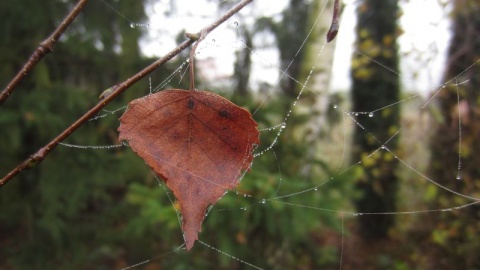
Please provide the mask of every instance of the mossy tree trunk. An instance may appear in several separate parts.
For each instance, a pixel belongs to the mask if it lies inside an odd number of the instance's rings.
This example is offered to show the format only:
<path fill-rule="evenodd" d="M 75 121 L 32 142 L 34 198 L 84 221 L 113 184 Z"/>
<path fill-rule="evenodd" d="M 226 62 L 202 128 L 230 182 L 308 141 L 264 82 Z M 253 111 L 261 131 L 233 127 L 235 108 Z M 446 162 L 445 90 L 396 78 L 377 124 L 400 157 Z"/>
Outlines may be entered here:
<path fill-rule="evenodd" d="M 480 2 L 476 0 L 455 0 L 453 9 L 451 14 L 453 35 L 450 44 L 443 81 L 447 82 L 446 86 L 436 95 L 435 100 L 441 117 L 432 119 L 436 128 L 431 137 L 431 163 L 430 175 L 433 180 L 459 193 L 478 198 L 480 197 L 480 140 L 480 65 L 478 61 L 480 57 Z M 434 241 L 443 253 L 439 267 L 454 267 L 458 269 L 478 269 L 480 265 L 478 236 L 480 232 L 480 208 L 477 204 L 470 207 L 436 216 L 435 222 L 435 229 L 430 232 Z M 436 198 L 431 202 L 432 208 L 448 208 L 472 201 L 443 191 L 438 190 Z M 458 169 L 459 161 L 460 154 L 460 169 Z"/>
<path fill-rule="evenodd" d="M 356 52 L 353 57 L 351 74 L 353 82 L 352 89 L 352 104 L 354 112 L 369 112 L 397 102 L 399 98 L 399 76 L 390 70 L 398 70 L 398 48 L 397 43 L 399 10 L 397 0 L 365 0 L 360 2 L 357 11 L 358 20 L 356 30 L 357 39 L 355 45 Z M 367 156 L 384 144 L 389 149 L 395 152 L 398 142 L 398 136 L 392 137 L 399 126 L 400 106 L 390 106 L 375 114 L 371 117 L 367 114 L 359 114 L 355 119 L 363 126 L 355 125 L 352 157 L 353 161 L 369 159 L 370 166 L 362 165 L 363 173 L 357 181 L 356 186 L 359 191 L 359 196 L 355 201 L 357 211 L 363 213 L 391 212 L 396 210 L 396 194 L 398 178 L 395 172 L 397 165 L 397 161 L 389 151 L 380 151 L 372 157 Z M 364 238 L 381 238 L 387 236 L 388 229 L 394 225 L 394 215 L 368 215 L 359 218 L 360 232 Z"/>

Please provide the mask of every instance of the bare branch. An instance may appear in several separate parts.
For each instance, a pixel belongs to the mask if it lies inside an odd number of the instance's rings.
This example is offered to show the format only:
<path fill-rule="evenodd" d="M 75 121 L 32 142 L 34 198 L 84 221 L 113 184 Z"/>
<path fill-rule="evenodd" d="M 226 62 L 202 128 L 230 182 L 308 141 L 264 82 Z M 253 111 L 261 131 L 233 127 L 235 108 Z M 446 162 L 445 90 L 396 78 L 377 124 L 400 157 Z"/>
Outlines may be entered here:
<path fill-rule="evenodd" d="M 195 42 L 195 39 L 187 39 L 174 49 L 164 56 L 148 66 L 122 83 L 119 84 L 112 87 L 113 91 L 108 95 L 81 117 L 72 124 L 59 135 L 20 164 L 0 180 L 0 188 L 19 173 L 23 171 L 34 167 L 45 159 L 45 158 L 57 145 L 71 134 L 77 129 L 91 118 L 95 116 L 98 112 L 116 97 L 140 80 L 158 68 L 166 63 L 175 56 Z M 253 0 L 243 0 L 214 22 L 200 31 L 198 36 L 202 33 L 206 35 L 239 11 Z"/>
<path fill-rule="evenodd" d="M 42 42 L 40 44 L 30 57 L 26 63 L 23 67 L 0 94 L 0 107 L 10 95 L 16 88 L 16 87 L 26 76 L 43 57 L 49 53 L 53 52 L 53 47 L 59 39 L 63 33 L 70 25 L 86 4 L 89 0 L 80 0 L 77 4 L 73 9 L 64 19 L 55 31 L 46 39 Z"/>

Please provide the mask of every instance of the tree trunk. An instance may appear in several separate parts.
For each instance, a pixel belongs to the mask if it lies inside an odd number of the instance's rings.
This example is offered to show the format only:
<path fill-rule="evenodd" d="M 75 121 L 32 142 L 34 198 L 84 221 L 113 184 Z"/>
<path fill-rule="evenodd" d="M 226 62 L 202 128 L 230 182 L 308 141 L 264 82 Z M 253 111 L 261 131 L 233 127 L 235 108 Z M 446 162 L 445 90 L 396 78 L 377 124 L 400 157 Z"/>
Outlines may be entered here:
<path fill-rule="evenodd" d="M 291 78 L 285 75 L 281 81 L 281 87 L 283 92 L 287 97 L 294 98 L 298 95 L 297 82 L 293 79 L 298 79 L 300 72 L 303 50 L 299 51 L 299 47 L 303 42 L 306 36 L 307 21 L 308 15 L 309 5 L 308 1 L 302 0 L 290 0 L 289 6 L 283 13 L 284 18 L 280 25 L 275 30 L 275 34 L 277 39 L 280 55 L 280 59 L 281 77 L 285 71 Z"/>
<path fill-rule="evenodd" d="M 397 0 L 364 0 L 358 5 L 357 16 L 358 20 L 356 30 L 357 39 L 355 45 L 356 52 L 353 57 L 351 75 L 353 80 L 352 99 L 353 112 L 369 112 L 393 104 L 399 100 L 399 76 L 388 69 L 398 70 L 398 47 L 396 42 L 398 33 L 398 5 Z M 360 192 L 355 202 L 357 211 L 361 213 L 370 213 L 391 212 L 396 210 L 396 194 L 398 178 L 395 173 L 397 162 L 389 151 L 379 151 L 375 156 L 367 157 L 383 144 L 394 152 L 397 147 L 398 136 L 390 138 L 399 127 L 400 106 L 390 106 L 373 115 L 361 114 L 354 116 L 360 125 L 354 127 L 352 161 L 367 159 L 375 163 L 370 166 L 362 166 L 363 172 L 362 176 L 357 180 L 356 187 Z M 368 215 L 359 218 L 360 232 L 365 239 L 386 237 L 389 228 L 394 225 L 394 215 Z M 380 62 L 383 66 L 376 64 Z"/>
<path fill-rule="evenodd" d="M 252 64 L 251 56 L 253 47 L 253 38 L 251 33 L 243 23 L 239 28 L 239 32 L 244 40 L 245 44 L 248 48 L 243 49 L 236 53 L 236 60 L 234 66 L 235 87 L 235 91 L 239 96 L 243 97 L 247 97 L 249 93 L 248 83 L 249 83 L 250 76 Z"/>
<path fill-rule="evenodd" d="M 431 149 L 430 175 L 433 180 L 459 193 L 478 198 L 480 197 L 480 143 L 479 139 L 480 135 L 480 66 L 478 62 L 480 58 L 480 3 L 476 0 L 455 0 L 452 12 L 452 29 L 453 33 L 448 53 L 447 64 L 443 81 L 448 82 L 435 97 L 441 118 L 433 118 L 436 129 L 432 136 L 430 145 Z M 436 241 L 441 250 L 445 253 L 443 257 L 444 265 L 453 266 L 458 269 L 478 269 L 480 265 L 478 254 L 480 247 L 477 238 L 480 231 L 480 208 L 477 204 L 465 209 L 444 215 L 439 215 L 435 221 L 436 226 L 431 233 L 437 235 L 442 232 L 455 230 L 455 234 L 448 233 L 444 241 Z M 471 202 L 457 196 L 441 191 L 432 206 L 438 208 L 448 208 L 458 204 Z M 455 219 L 459 222 L 452 222 L 452 213 Z"/>
<path fill-rule="evenodd" d="M 302 84 L 306 82 L 305 89 L 312 89 L 307 90 L 303 93 L 304 103 L 312 108 L 311 117 L 309 124 L 311 128 L 306 136 L 307 141 L 311 142 L 317 140 L 322 135 L 328 132 L 332 128 L 328 125 L 327 114 L 329 103 L 329 93 L 330 81 L 332 73 L 334 52 L 336 40 L 325 46 L 326 36 L 331 24 L 333 12 L 333 1 L 331 1 L 325 6 L 324 0 L 314 0 L 310 5 L 307 23 L 306 34 L 313 27 L 309 37 L 305 43 L 298 79 Z M 314 155 L 317 151 L 312 146 L 310 155 Z M 297 92 L 304 86 L 297 84 Z"/>

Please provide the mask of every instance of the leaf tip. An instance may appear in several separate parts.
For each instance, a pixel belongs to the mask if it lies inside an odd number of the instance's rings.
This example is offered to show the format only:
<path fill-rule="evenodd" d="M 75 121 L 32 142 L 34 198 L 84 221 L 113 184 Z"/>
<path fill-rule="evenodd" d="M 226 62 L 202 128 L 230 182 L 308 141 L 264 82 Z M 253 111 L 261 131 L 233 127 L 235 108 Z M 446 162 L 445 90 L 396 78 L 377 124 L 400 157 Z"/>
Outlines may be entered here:
<path fill-rule="evenodd" d="M 198 230 L 192 227 L 191 225 L 189 226 L 184 223 L 183 226 L 182 231 L 183 229 L 183 235 L 187 251 L 190 251 L 194 245 L 195 241 L 199 240 L 198 239 L 198 234 L 199 234 L 201 230 Z M 199 222 L 201 223 L 203 220 Z"/>

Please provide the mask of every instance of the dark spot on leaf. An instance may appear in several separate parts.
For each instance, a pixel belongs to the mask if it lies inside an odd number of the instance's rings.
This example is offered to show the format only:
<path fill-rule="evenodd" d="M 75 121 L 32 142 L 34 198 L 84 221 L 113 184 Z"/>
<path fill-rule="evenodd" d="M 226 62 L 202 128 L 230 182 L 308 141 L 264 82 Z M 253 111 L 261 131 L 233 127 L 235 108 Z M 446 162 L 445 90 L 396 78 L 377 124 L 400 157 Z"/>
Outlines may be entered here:
<path fill-rule="evenodd" d="M 228 118 L 230 117 L 230 113 L 226 111 L 223 111 L 223 110 L 219 112 L 219 116 L 223 118 Z"/>
<path fill-rule="evenodd" d="M 194 101 L 191 99 L 189 99 L 187 105 L 189 109 L 193 109 L 194 105 Z"/>

